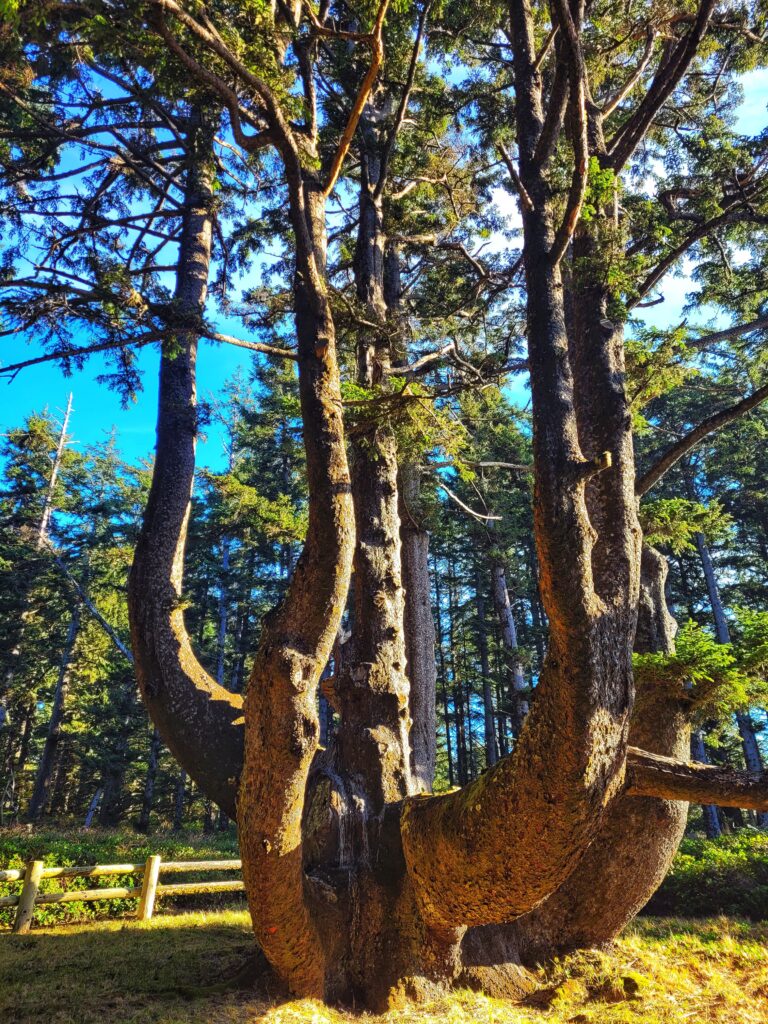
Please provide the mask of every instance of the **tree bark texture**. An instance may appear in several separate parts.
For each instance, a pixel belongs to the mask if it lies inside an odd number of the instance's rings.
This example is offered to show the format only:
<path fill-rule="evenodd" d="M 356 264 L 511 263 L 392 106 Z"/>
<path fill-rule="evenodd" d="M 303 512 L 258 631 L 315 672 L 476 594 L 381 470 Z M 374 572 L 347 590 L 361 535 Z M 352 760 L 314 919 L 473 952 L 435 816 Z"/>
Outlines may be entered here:
<path fill-rule="evenodd" d="M 178 261 L 175 299 L 179 326 L 170 331 L 162 347 L 159 388 L 156 454 L 151 486 L 129 580 L 128 599 L 137 682 L 149 712 L 166 745 L 204 792 L 234 815 L 238 777 L 243 759 L 242 698 L 217 684 L 196 659 L 184 622 L 182 591 L 185 547 L 194 475 L 197 431 L 196 366 L 198 336 L 194 325 L 203 316 L 210 268 L 213 218 L 213 172 L 211 132 L 198 125 L 187 139 L 189 162 L 186 181 L 186 203 Z"/>

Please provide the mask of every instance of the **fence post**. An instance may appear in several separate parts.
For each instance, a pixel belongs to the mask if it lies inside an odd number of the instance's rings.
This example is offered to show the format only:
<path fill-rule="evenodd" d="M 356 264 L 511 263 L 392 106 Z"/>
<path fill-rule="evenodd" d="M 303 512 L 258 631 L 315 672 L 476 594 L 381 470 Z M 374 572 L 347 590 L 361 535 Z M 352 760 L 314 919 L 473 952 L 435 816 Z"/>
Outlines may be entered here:
<path fill-rule="evenodd" d="M 152 918 L 161 861 L 161 855 L 150 855 L 146 861 L 143 878 L 142 888 L 138 912 L 138 919 L 143 922 Z"/>
<path fill-rule="evenodd" d="M 23 887 L 20 896 L 16 915 L 12 931 L 16 934 L 25 934 L 29 932 L 33 917 L 35 900 L 38 893 L 44 865 L 43 861 L 37 860 L 28 862 L 25 873 Z"/>

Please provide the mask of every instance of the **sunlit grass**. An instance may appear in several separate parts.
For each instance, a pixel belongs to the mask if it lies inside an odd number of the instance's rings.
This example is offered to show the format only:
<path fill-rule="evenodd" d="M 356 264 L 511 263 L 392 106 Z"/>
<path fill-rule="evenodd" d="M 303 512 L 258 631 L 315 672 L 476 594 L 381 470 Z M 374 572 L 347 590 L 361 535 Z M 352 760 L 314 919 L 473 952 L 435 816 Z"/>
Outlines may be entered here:
<path fill-rule="evenodd" d="M 204 991 L 236 973 L 246 962 L 253 945 L 246 912 L 233 911 L 160 916 L 145 924 L 114 921 L 42 929 L 27 936 L 0 935 L 0 1020 L 25 1024 L 103 1024 L 349 1024 L 360 1020 L 393 1024 L 661 1024 L 764 1024 L 768 1019 L 768 927 L 723 918 L 704 921 L 649 919 L 636 922 L 611 953 L 585 952 L 565 959 L 539 975 L 540 990 L 523 1006 L 464 992 L 427 1006 L 406 1008 L 378 1018 L 356 1016 L 329 1009 L 311 1001 L 293 1001 L 271 1005 L 241 990 Z"/>

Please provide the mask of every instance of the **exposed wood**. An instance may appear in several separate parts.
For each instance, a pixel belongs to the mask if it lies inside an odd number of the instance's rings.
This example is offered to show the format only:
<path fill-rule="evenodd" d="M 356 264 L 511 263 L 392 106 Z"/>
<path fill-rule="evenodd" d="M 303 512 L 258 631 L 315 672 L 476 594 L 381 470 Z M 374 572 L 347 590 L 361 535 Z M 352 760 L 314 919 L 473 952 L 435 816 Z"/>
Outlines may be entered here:
<path fill-rule="evenodd" d="M 25 874 L 23 887 L 19 898 L 18 907 L 12 931 L 16 934 L 25 934 L 29 932 L 32 922 L 35 902 L 37 898 L 44 865 L 42 860 L 29 861 Z"/>
<path fill-rule="evenodd" d="M 680 761 L 631 747 L 627 751 L 627 793 L 632 796 L 655 796 L 669 799 L 763 811 L 768 811 L 768 773 L 742 771 L 711 765 Z"/>
<path fill-rule="evenodd" d="M 161 860 L 160 855 L 150 855 L 146 861 L 138 911 L 139 920 L 149 920 L 152 916 L 158 883 Z"/>

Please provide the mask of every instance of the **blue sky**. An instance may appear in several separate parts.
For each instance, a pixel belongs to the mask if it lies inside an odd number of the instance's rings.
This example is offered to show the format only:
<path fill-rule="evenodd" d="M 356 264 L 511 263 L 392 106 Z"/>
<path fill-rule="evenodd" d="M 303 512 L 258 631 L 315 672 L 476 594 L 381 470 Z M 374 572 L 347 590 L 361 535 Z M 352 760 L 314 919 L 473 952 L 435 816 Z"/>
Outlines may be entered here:
<path fill-rule="evenodd" d="M 10 382 L 0 377 L 0 434 L 18 425 L 31 413 L 47 407 L 53 412 L 64 407 L 70 390 L 74 395 L 71 431 L 76 445 L 101 444 L 115 427 L 121 454 L 129 461 L 150 457 L 154 442 L 157 392 L 156 383 L 159 354 L 155 346 L 139 351 L 138 363 L 143 373 L 144 389 L 128 409 L 122 409 L 119 396 L 95 379 L 104 371 L 104 361 L 97 356 L 90 360 L 83 371 L 67 379 L 55 364 L 50 363 L 28 368 Z M 198 383 L 200 399 L 210 399 L 219 395 L 225 382 L 240 368 L 247 371 L 252 359 L 246 351 L 229 346 L 203 342 L 199 356 Z M 768 73 L 767 69 L 749 73 L 744 80 L 745 97 L 739 115 L 738 128 L 745 133 L 761 132 L 768 122 Z M 647 321 L 659 325 L 678 323 L 690 283 L 683 277 L 670 277 L 663 284 L 664 303 L 648 310 Z M 212 424 L 199 446 L 199 464 L 216 468 L 224 464 L 221 429 Z M 9 339 L 2 343 L 2 363 L 6 365 L 39 355 L 39 346 Z"/>

